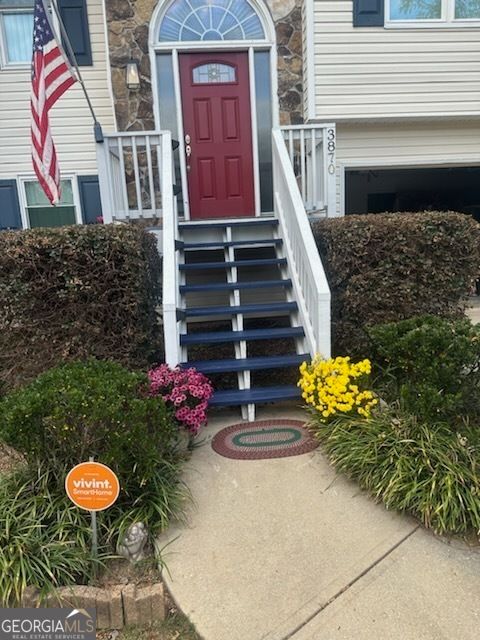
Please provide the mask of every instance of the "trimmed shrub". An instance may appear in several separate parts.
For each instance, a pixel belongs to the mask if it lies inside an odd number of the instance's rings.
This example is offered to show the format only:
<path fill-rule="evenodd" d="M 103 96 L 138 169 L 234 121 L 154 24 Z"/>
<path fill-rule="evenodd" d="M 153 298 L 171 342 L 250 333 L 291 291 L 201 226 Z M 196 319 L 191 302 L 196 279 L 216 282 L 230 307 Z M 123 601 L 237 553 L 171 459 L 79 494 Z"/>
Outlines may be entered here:
<path fill-rule="evenodd" d="M 364 357 L 369 355 L 364 327 L 427 314 L 451 317 L 460 314 L 475 279 L 480 275 L 480 225 L 464 214 L 451 213 L 425 212 L 361 215 L 320 221 L 314 224 L 313 230 L 332 292 L 332 311 L 334 352 L 340 354 L 349 353 L 353 356 Z"/>
<path fill-rule="evenodd" d="M 153 536 L 166 527 L 171 519 L 179 513 L 185 492 L 179 481 L 179 464 L 176 450 L 178 442 L 178 429 L 173 417 L 161 398 L 149 396 L 147 375 L 130 372 L 117 363 L 91 360 L 85 363 L 72 363 L 55 368 L 41 375 L 31 384 L 6 396 L 0 404 L 0 434 L 6 443 L 23 453 L 31 468 L 37 468 L 39 463 L 57 472 L 57 490 L 62 492 L 66 473 L 74 465 L 88 460 L 90 456 L 112 468 L 118 476 L 121 488 L 120 497 L 114 506 L 102 515 L 111 525 L 108 530 L 114 536 L 135 520 L 144 521 Z"/>
<path fill-rule="evenodd" d="M 171 440 L 175 438 L 174 422 L 162 399 L 148 395 L 148 378 L 145 374 L 130 372 L 117 363 L 93 360 L 71 363 L 50 370 L 42 374 L 31 384 L 6 396 L 0 404 L 0 432 L 4 441 L 25 455 L 28 462 L 48 459 L 55 465 L 73 465 L 92 456 L 108 465 L 114 465 L 121 475 L 131 471 L 133 463 L 137 465 L 139 473 L 143 473 L 159 455 L 164 456 L 169 450 Z"/>
<path fill-rule="evenodd" d="M 389 410 L 377 413 L 367 420 L 356 417 L 346 417 L 338 418 L 327 425 L 317 418 L 311 425 L 329 458 L 336 468 L 355 480 L 388 508 L 407 512 L 420 519 L 425 526 L 433 529 L 438 533 L 480 532 L 480 456 L 479 443 L 466 432 L 453 433 L 448 425 L 424 425 L 414 416 Z"/>
<path fill-rule="evenodd" d="M 87 225 L 50 229 L 40 229 L 0 233 L 0 386 L 7 390 L 34 379 L 38 374 L 60 363 L 90 356 L 116 360 L 131 367 L 145 367 L 152 353 L 161 347 L 156 308 L 160 297 L 160 260 L 153 236 L 132 225 Z"/>
<path fill-rule="evenodd" d="M 424 316 L 370 328 L 368 332 L 372 342 L 372 356 L 380 371 L 379 380 L 384 398 L 390 401 L 400 398 L 403 408 L 425 421 L 451 420 L 454 425 L 469 416 L 480 420 L 480 325 L 473 325 L 468 319 L 450 320 L 433 316 Z"/>

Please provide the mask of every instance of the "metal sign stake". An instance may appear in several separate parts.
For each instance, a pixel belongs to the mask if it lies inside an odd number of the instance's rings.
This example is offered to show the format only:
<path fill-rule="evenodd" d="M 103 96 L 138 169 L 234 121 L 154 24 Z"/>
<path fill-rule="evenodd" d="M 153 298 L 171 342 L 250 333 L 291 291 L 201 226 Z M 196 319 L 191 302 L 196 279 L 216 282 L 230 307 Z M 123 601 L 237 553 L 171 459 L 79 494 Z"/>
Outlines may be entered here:
<path fill-rule="evenodd" d="M 94 563 L 93 569 L 95 574 L 95 563 L 97 559 L 98 555 L 98 537 L 97 524 L 96 511 L 90 511 L 91 520 L 92 536 L 92 556 Z M 94 456 L 89 456 L 89 462 L 94 462 Z"/>
<path fill-rule="evenodd" d="M 97 511 L 102 511 L 112 506 L 119 496 L 120 486 L 118 478 L 108 466 L 94 461 L 94 456 L 89 456 L 89 462 L 79 463 L 70 470 L 65 479 L 65 488 L 67 495 L 76 506 L 90 513 L 91 527 L 91 554 L 93 568 L 92 572 L 95 576 L 98 563 L 98 538 Z"/>

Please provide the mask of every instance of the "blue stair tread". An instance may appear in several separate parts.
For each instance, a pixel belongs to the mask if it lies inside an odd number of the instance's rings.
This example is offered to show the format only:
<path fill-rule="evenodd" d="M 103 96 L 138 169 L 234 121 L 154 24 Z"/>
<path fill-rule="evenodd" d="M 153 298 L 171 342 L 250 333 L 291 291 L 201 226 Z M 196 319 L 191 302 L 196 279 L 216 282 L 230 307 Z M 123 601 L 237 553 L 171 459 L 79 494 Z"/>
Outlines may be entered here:
<path fill-rule="evenodd" d="M 281 265 L 286 265 L 287 261 L 286 258 L 272 258 L 270 259 L 253 259 L 229 261 L 205 262 L 182 264 L 179 267 L 181 271 L 191 271 L 212 269 L 216 269 L 238 267 L 251 267 L 258 266 Z"/>
<path fill-rule="evenodd" d="M 209 402 L 210 406 L 233 406 L 266 402 L 297 398 L 301 398 L 301 392 L 299 388 L 293 385 L 281 385 L 283 386 L 265 387 L 259 387 L 247 390 L 222 390 L 215 392 Z"/>
<path fill-rule="evenodd" d="M 211 229 L 212 228 L 238 227 L 253 226 L 277 226 L 279 221 L 275 218 L 248 218 L 239 222 L 238 220 L 232 221 L 226 219 L 216 222 L 187 222 L 178 224 L 179 229 L 183 230 L 205 228 Z"/>
<path fill-rule="evenodd" d="M 231 283 L 206 283 L 194 285 L 181 285 L 179 289 L 181 293 L 193 292 L 210 291 L 234 290 L 267 288 L 274 288 L 281 287 L 290 288 L 293 282 L 289 279 L 281 279 L 279 280 L 255 281 Z"/>
<path fill-rule="evenodd" d="M 232 315 L 240 313 L 244 314 L 253 313 L 287 312 L 289 313 L 297 310 L 298 306 L 296 302 L 280 302 L 276 303 L 245 304 L 236 306 L 222 306 L 200 307 L 194 307 L 184 310 L 185 317 L 197 317 L 217 315 Z"/>
<path fill-rule="evenodd" d="M 201 332 L 189 334 L 180 334 L 180 344 L 184 345 L 193 344 L 202 344 L 215 343 L 247 341 L 263 340 L 270 339 L 299 337 L 304 335 L 303 327 L 287 327 L 283 328 L 276 328 L 256 329 L 240 331 Z"/>
<path fill-rule="evenodd" d="M 297 366 L 303 362 L 310 359 L 309 354 L 292 354 L 290 355 L 256 357 L 241 359 L 210 360 L 202 361 L 190 361 L 181 365 L 184 367 L 194 367 L 198 370 L 206 374 L 250 370 L 250 371 Z"/>
<path fill-rule="evenodd" d="M 220 249 L 226 247 L 237 247 L 252 246 L 279 245 L 283 245 L 283 240 L 279 238 L 272 238 L 270 239 L 263 239 L 243 240 L 229 241 L 191 242 L 184 243 L 178 242 L 179 247 L 185 249 Z"/>

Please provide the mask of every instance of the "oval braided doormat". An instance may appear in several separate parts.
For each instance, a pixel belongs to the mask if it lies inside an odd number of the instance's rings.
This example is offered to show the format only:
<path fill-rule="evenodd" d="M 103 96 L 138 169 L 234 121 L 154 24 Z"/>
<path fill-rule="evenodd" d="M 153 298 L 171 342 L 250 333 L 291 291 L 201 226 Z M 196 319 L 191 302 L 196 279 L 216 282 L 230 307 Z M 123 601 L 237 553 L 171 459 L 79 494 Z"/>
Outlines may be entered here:
<path fill-rule="evenodd" d="M 212 448 L 219 454 L 225 457 L 235 459 L 260 459 L 277 458 L 298 455 L 309 452 L 317 447 L 318 443 L 305 426 L 304 422 L 293 420 L 280 420 L 259 421 L 252 423 L 238 423 L 223 429 L 216 434 L 212 441 Z"/>

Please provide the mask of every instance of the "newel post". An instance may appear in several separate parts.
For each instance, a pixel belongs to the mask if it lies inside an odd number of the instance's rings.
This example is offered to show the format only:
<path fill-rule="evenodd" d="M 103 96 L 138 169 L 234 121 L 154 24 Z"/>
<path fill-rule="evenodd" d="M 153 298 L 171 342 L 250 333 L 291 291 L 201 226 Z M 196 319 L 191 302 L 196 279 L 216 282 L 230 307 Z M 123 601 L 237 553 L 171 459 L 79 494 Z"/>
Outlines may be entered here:
<path fill-rule="evenodd" d="M 114 211 L 110 180 L 109 153 L 108 137 L 106 141 L 100 126 L 96 122 L 94 129 L 95 134 L 97 165 L 99 180 L 99 187 L 102 207 L 103 221 L 105 225 L 113 222 Z"/>
<path fill-rule="evenodd" d="M 170 367 L 176 367 L 181 361 L 181 352 L 179 330 L 179 323 L 177 319 L 178 295 L 178 260 L 176 243 L 177 235 L 177 221 L 176 202 L 174 196 L 174 184 L 171 132 L 162 132 L 161 145 L 161 174 L 163 221 L 163 286 L 162 299 L 165 360 Z"/>

